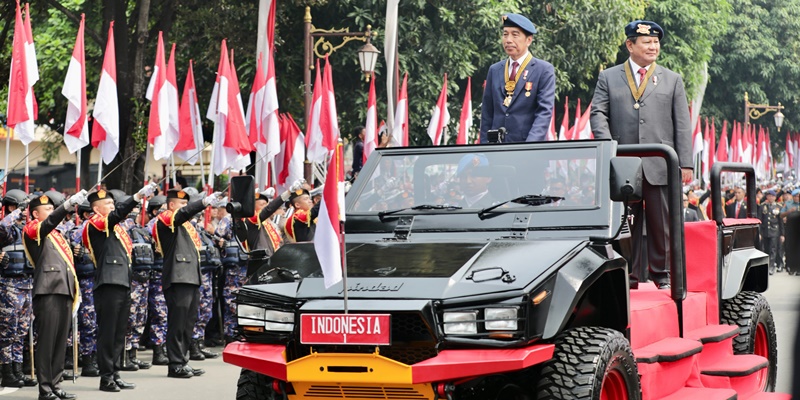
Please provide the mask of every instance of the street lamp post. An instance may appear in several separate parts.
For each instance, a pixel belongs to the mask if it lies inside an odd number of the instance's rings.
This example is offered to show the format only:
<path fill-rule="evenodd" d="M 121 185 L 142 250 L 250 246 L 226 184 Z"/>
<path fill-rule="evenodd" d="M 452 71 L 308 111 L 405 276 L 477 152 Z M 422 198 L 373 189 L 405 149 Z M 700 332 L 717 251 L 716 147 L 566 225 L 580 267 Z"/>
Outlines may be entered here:
<path fill-rule="evenodd" d="M 310 118 L 312 96 L 311 83 L 311 72 L 314 68 L 313 61 L 314 56 L 322 58 L 334 52 L 342 47 L 348 42 L 356 39 L 366 43 L 357 51 L 362 71 L 365 75 L 367 80 L 374 71 L 379 52 L 371 43 L 371 39 L 378 35 L 368 24 L 365 32 L 349 32 L 349 28 L 333 29 L 326 30 L 313 27 L 310 7 L 306 6 L 304 20 L 304 90 L 306 126 Z M 304 174 L 306 181 L 312 182 L 312 166 L 306 156 Z M 327 38 L 341 38 L 341 43 L 334 45 Z"/>
<path fill-rule="evenodd" d="M 779 132 L 784 120 L 784 114 L 780 111 L 784 108 L 779 101 L 778 106 L 771 106 L 767 104 L 753 104 L 749 102 L 749 97 L 746 91 L 744 95 L 745 111 L 745 126 L 749 126 L 750 119 L 757 119 L 770 112 L 777 112 L 774 116 L 774 122 Z"/>

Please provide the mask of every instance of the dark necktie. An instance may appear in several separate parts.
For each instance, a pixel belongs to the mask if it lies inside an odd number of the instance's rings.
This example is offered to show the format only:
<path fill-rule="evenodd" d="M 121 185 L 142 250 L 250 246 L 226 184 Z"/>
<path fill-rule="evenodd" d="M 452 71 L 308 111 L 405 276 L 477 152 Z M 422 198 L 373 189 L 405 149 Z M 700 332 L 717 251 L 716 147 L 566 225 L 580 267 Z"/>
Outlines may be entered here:
<path fill-rule="evenodd" d="M 639 78 L 639 87 L 644 81 L 645 76 L 647 72 L 647 71 L 645 68 L 641 68 L 638 70 Z"/>
<path fill-rule="evenodd" d="M 517 71 L 519 64 L 518 62 L 514 61 L 512 64 L 512 70 L 511 70 L 509 79 L 512 80 L 516 80 Z"/>

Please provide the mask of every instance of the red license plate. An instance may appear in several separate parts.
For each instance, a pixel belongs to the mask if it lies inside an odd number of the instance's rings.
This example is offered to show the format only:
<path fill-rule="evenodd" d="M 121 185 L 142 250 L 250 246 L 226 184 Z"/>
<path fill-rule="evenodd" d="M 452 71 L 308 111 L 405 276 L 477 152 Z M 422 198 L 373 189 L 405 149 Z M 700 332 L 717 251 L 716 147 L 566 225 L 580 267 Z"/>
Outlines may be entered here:
<path fill-rule="evenodd" d="M 301 344 L 340 344 L 363 345 L 390 345 L 391 319 L 389 314 L 301 314 L 300 326 L 301 330 Z"/>

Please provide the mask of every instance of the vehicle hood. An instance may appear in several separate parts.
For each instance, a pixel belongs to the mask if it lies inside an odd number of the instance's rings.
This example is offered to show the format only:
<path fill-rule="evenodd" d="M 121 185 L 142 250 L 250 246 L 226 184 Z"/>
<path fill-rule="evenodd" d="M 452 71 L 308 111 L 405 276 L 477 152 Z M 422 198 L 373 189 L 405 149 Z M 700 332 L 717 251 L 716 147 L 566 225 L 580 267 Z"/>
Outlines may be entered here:
<path fill-rule="evenodd" d="M 520 291 L 542 279 L 546 271 L 552 267 L 562 264 L 586 244 L 582 240 L 541 240 L 535 241 L 507 240 L 507 241 L 414 243 L 403 242 L 349 243 L 347 247 L 346 260 L 348 295 L 351 299 L 383 299 L 394 298 L 417 299 L 444 299 L 495 293 Z M 270 266 L 296 271 L 305 278 L 297 282 L 250 286 L 252 289 L 268 291 L 279 295 L 301 299 L 343 298 L 343 283 L 338 283 L 329 288 L 324 287 L 320 266 L 312 243 L 301 243 L 284 246 L 272 258 Z"/>

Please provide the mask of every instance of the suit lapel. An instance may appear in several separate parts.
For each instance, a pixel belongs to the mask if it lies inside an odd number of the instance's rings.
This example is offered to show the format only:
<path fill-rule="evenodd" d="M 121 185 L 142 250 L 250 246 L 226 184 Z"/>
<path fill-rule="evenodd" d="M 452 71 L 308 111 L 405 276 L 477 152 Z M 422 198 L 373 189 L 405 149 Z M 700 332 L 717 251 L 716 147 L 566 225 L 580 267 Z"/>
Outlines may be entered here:
<path fill-rule="evenodd" d="M 532 57 L 530 61 L 523 71 L 519 81 L 516 83 L 511 103 L 510 103 L 508 108 L 510 108 L 514 103 L 517 99 L 524 88 L 525 84 L 530 79 L 532 79 L 533 71 L 533 67 L 535 63 L 535 58 Z"/>

